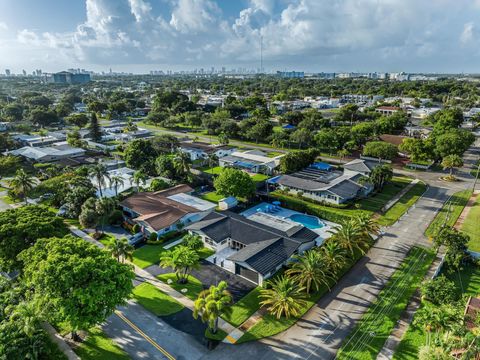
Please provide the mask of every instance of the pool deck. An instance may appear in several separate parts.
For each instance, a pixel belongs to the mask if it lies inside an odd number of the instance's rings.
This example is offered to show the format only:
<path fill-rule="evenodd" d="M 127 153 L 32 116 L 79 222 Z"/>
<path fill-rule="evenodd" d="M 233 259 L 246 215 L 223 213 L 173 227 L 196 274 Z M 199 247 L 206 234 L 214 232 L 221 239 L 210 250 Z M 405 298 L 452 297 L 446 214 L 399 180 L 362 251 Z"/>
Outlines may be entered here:
<path fill-rule="evenodd" d="M 339 225 L 322 219 L 318 218 L 324 225 L 323 227 L 311 230 L 318 234 L 320 238 L 316 239 L 316 245 L 319 246 L 328 238 L 331 236 L 330 230 Z M 282 207 L 276 206 L 277 210 L 270 212 L 266 212 L 267 214 L 284 219 L 289 219 L 290 221 L 296 222 L 292 220 L 289 217 L 296 214 L 306 215 L 316 217 L 309 214 L 291 210 Z M 263 213 L 267 205 L 274 206 L 266 202 L 262 202 L 242 212 L 241 215 L 247 218 L 254 214 L 258 212 L 258 209 L 262 209 Z"/>

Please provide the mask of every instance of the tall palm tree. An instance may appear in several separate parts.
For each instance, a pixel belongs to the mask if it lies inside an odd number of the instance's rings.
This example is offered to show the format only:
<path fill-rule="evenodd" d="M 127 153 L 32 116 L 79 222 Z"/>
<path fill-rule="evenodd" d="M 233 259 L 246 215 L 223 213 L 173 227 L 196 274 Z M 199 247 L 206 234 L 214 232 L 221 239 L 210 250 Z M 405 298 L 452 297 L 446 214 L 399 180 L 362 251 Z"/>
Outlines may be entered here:
<path fill-rule="evenodd" d="M 260 290 L 260 298 L 264 299 L 260 303 L 260 305 L 265 306 L 270 313 L 279 319 L 284 315 L 287 319 L 291 316 L 298 316 L 300 312 L 300 308 L 305 305 L 304 294 L 304 288 L 298 285 L 292 277 L 282 276 L 270 282 L 271 288 Z"/>
<path fill-rule="evenodd" d="M 160 258 L 160 266 L 165 268 L 166 267 L 171 267 L 175 271 L 178 283 L 183 284 L 187 283 L 188 281 L 189 272 L 193 269 L 198 268 L 200 259 L 198 254 L 196 250 L 191 249 L 186 246 L 177 246 L 172 250 L 163 252 Z"/>
<path fill-rule="evenodd" d="M 16 173 L 14 178 L 9 181 L 9 185 L 17 195 L 20 195 L 24 200 L 27 205 L 28 201 L 27 195 L 33 188 L 36 182 L 34 178 L 28 174 L 22 169 L 18 169 Z"/>
<path fill-rule="evenodd" d="M 217 286 L 212 286 L 207 290 L 202 290 L 194 304 L 193 318 L 197 319 L 200 315 L 202 322 L 208 322 L 208 326 L 212 334 L 215 334 L 218 329 L 218 320 L 220 316 L 228 310 L 228 306 L 232 303 L 232 296 L 227 289 L 227 284 L 225 281 L 221 281 Z"/>
<path fill-rule="evenodd" d="M 209 154 L 207 159 L 209 168 L 213 168 L 213 166 L 218 164 L 218 156 L 214 153 L 210 154 Z"/>
<path fill-rule="evenodd" d="M 103 197 L 102 187 L 106 186 L 106 180 L 110 179 L 106 166 L 100 163 L 95 164 L 97 165 L 92 166 L 89 170 L 89 175 L 93 177 L 96 181 L 99 189 L 100 197 Z"/>
<path fill-rule="evenodd" d="M 319 290 L 322 284 L 329 287 L 329 283 L 330 277 L 327 272 L 326 263 L 323 258 L 321 253 L 314 250 L 305 252 L 303 255 L 296 255 L 294 258 L 295 262 L 293 262 L 291 268 L 287 270 L 286 274 L 290 276 L 291 275 L 296 282 L 306 290 L 307 294 L 309 294 L 312 287 L 317 291 Z"/>
<path fill-rule="evenodd" d="M 134 182 L 136 186 L 136 190 L 138 193 L 140 188 L 140 184 L 141 182 L 144 186 L 146 184 L 147 176 L 146 174 L 141 171 L 135 171 L 132 178 L 130 179 L 130 183 Z"/>
<path fill-rule="evenodd" d="M 364 236 L 362 232 L 359 228 L 355 221 L 349 219 L 340 226 L 337 226 L 328 232 L 332 233 L 331 241 L 337 241 L 340 245 L 340 246 L 349 251 L 350 255 L 353 257 L 355 253 L 355 250 L 359 250 L 363 255 L 367 246 L 368 240 Z"/>
<path fill-rule="evenodd" d="M 346 262 L 346 257 L 347 253 L 345 248 L 344 248 L 336 241 L 332 241 L 329 239 L 317 250 L 322 254 L 325 265 L 329 273 L 333 276 L 337 275 L 340 270 L 345 266 Z"/>
<path fill-rule="evenodd" d="M 132 260 L 132 256 L 134 249 L 134 247 L 127 242 L 129 241 L 125 238 L 121 238 L 121 239 L 116 238 L 113 242 L 108 245 L 108 248 L 113 256 L 117 258 L 117 262 L 118 261 L 122 260 L 122 263 L 127 259 L 131 261 Z"/>
<path fill-rule="evenodd" d="M 118 189 L 125 184 L 125 179 L 121 176 L 119 175 L 115 175 L 110 177 L 109 182 L 111 187 L 114 187 L 115 191 L 115 195 L 117 198 L 118 194 Z"/>

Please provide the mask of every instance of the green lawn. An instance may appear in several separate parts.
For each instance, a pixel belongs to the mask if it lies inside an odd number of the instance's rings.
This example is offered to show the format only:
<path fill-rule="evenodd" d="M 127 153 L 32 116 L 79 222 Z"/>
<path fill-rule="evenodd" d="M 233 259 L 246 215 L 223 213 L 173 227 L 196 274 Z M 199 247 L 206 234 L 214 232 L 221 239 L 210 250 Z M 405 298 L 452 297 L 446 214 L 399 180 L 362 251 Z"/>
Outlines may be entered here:
<path fill-rule="evenodd" d="M 141 268 L 145 268 L 155 264 L 158 264 L 160 260 L 160 254 L 167 250 L 161 245 L 155 245 L 147 244 L 137 249 L 133 253 L 133 263 Z"/>
<path fill-rule="evenodd" d="M 112 235 L 105 233 L 101 235 L 101 237 L 97 240 L 99 241 L 105 246 L 107 246 L 113 243 L 115 239 L 116 238 Z"/>
<path fill-rule="evenodd" d="M 184 306 L 170 296 L 164 293 L 152 284 L 144 282 L 133 289 L 133 298 L 141 305 L 148 310 L 154 314 L 158 316 L 163 316 L 170 315 L 182 310 Z"/>
<path fill-rule="evenodd" d="M 83 360 L 98 360 L 102 359 L 117 360 L 128 360 L 131 358 L 108 337 L 104 333 L 100 328 L 92 328 L 89 333 L 85 341 L 84 341 L 73 351 Z"/>
<path fill-rule="evenodd" d="M 386 285 L 380 293 L 377 299 L 362 317 L 350 334 L 344 341 L 337 355 L 337 359 L 376 359 L 385 342 L 393 329 L 401 314 L 407 305 L 409 300 L 424 278 L 435 256 L 434 252 L 421 248 L 413 247 L 411 251 L 398 270 L 396 270 Z"/>
<path fill-rule="evenodd" d="M 425 231 L 425 235 L 430 238 L 435 237 L 438 233 L 442 229 L 444 225 L 451 227 L 455 224 L 458 218 L 463 210 L 471 195 L 473 191 L 469 190 L 465 190 L 463 191 L 457 192 L 446 202 Z"/>
<path fill-rule="evenodd" d="M 204 247 L 196 251 L 199 255 L 200 259 L 205 259 L 214 254 L 215 254 L 215 251 L 211 249 Z"/>
<path fill-rule="evenodd" d="M 217 329 L 217 331 L 214 335 L 208 328 L 205 331 L 205 337 L 212 340 L 222 341 L 228 334 L 222 330 L 221 329 Z"/>
<path fill-rule="evenodd" d="M 378 223 L 383 226 L 387 226 L 391 225 L 397 221 L 420 197 L 424 193 L 426 189 L 426 185 L 422 182 L 418 182 L 406 193 L 387 211 L 382 215 L 378 218 Z"/>
<path fill-rule="evenodd" d="M 261 287 L 256 287 L 231 307 L 229 313 L 221 317 L 234 326 L 237 327 L 239 326 L 245 321 L 254 313 L 259 309 L 260 305 L 260 300 L 259 296 Z"/>
<path fill-rule="evenodd" d="M 426 334 L 423 327 L 411 324 L 402 339 L 394 354 L 393 359 L 396 360 L 414 360 L 418 359 L 418 351 L 420 347 L 426 344 Z M 466 267 L 458 272 L 454 272 L 451 274 L 445 273 L 444 275 L 455 282 L 458 294 L 466 294 L 477 297 L 480 292 L 480 266 L 471 265 Z"/>
<path fill-rule="evenodd" d="M 360 209 L 366 210 L 372 212 L 378 212 L 396 195 L 411 182 L 411 179 L 403 177 L 393 177 L 391 181 L 385 185 L 381 192 L 379 192 L 358 202 L 360 205 Z"/>
<path fill-rule="evenodd" d="M 6 195 L 1 197 L 2 201 L 6 203 L 7 204 L 14 204 L 18 202 L 19 202 L 19 201 L 12 198 L 8 195 Z"/>
<path fill-rule="evenodd" d="M 175 273 L 168 273 L 166 274 L 162 274 L 157 277 L 160 280 L 168 284 L 168 280 L 173 281 L 169 285 L 173 288 L 187 297 L 195 301 L 198 297 L 198 295 L 203 289 L 202 283 L 194 277 L 190 275 L 188 277 L 188 284 L 178 284 L 177 279 Z M 185 293 L 180 290 L 187 289 Z"/>
<path fill-rule="evenodd" d="M 226 197 L 218 194 L 214 191 L 211 192 L 205 193 L 201 195 L 200 194 L 200 198 L 214 203 L 218 203 L 218 201 Z"/>
<path fill-rule="evenodd" d="M 273 158 L 284 154 L 280 152 L 270 151 L 272 152 L 268 152 L 267 154 L 267 157 Z"/>
<path fill-rule="evenodd" d="M 214 175 L 218 175 L 222 172 L 223 168 L 224 167 L 217 166 L 215 167 L 209 167 L 201 168 L 200 170 L 206 173 Z"/>
<path fill-rule="evenodd" d="M 261 182 L 267 180 L 270 176 L 263 174 L 258 173 L 251 176 L 251 177 L 254 182 Z"/>
<path fill-rule="evenodd" d="M 82 227 L 78 219 L 64 219 L 64 221 L 67 225 L 72 226 L 74 226 L 80 229 L 82 228 Z M 57 212 L 56 210 L 55 213 Z"/>
<path fill-rule="evenodd" d="M 480 225 L 479 227 L 480 219 L 480 195 L 476 200 L 473 206 L 469 211 L 467 216 L 462 226 L 461 231 L 465 233 L 470 236 L 470 241 L 468 244 L 468 248 L 473 251 L 480 252 Z"/>

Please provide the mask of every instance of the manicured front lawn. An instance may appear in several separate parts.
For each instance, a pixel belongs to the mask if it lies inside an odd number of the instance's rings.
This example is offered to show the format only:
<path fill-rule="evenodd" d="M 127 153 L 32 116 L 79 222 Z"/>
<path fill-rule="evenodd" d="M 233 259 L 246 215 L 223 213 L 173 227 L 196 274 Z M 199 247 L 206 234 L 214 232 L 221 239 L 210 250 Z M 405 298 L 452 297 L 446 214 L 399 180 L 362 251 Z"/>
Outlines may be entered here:
<path fill-rule="evenodd" d="M 251 176 L 251 177 L 254 182 L 261 182 L 266 180 L 270 177 L 269 176 L 264 174 L 258 173 Z"/>
<path fill-rule="evenodd" d="M 137 249 L 133 253 L 133 263 L 137 266 L 141 268 L 145 268 L 155 264 L 158 264 L 160 260 L 160 254 L 167 250 L 161 245 L 155 245 L 147 244 Z"/>
<path fill-rule="evenodd" d="M 403 177 L 395 177 L 388 183 L 387 183 L 381 191 L 365 199 L 359 201 L 360 207 L 361 209 L 373 212 L 377 212 L 381 210 L 387 203 L 405 187 L 411 182 L 411 179 Z"/>
<path fill-rule="evenodd" d="M 280 152 L 270 151 L 272 152 L 268 152 L 267 154 L 267 157 L 273 158 L 284 154 Z"/>
<path fill-rule="evenodd" d="M 214 334 L 210 331 L 208 327 L 207 328 L 205 331 L 205 337 L 212 340 L 222 341 L 228 334 L 222 330 L 221 329 L 217 329 L 217 332 Z"/>
<path fill-rule="evenodd" d="M 434 237 L 440 232 L 444 225 L 450 227 L 454 225 L 463 210 L 471 195 L 473 191 L 469 190 L 463 190 L 465 191 L 456 192 L 443 206 L 434 219 L 430 224 L 426 230 L 425 235 L 430 238 Z"/>
<path fill-rule="evenodd" d="M 131 358 L 106 335 L 100 328 L 91 328 L 87 337 L 74 351 L 83 360 L 98 360 L 102 359 L 117 360 L 128 360 Z"/>
<path fill-rule="evenodd" d="M 260 305 L 260 298 L 259 298 L 261 287 L 256 287 L 231 307 L 229 313 L 222 316 L 222 318 L 234 326 L 237 327 L 247 320 L 253 313 L 259 309 Z"/>
<path fill-rule="evenodd" d="M 383 226 L 387 226 L 391 225 L 397 221 L 420 197 L 424 193 L 426 189 L 426 185 L 421 182 L 417 183 L 406 193 L 386 212 L 378 218 L 378 223 Z"/>
<path fill-rule="evenodd" d="M 465 233 L 470 236 L 470 241 L 468 244 L 468 248 L 473 251 L 480 252 L 480 227 L 479 223 L 480 219 L 480 195 L 476 200 L 473 206 L 469 211 L 467 216 L 462 225 L 461 231 Z"/>
<path fill-rule="evenodd" d="M 414 360 L 418 359 L 418 352 L 420 347 L 426 344 L 426 334 L 422 326 L 411 324 L 402 339 L 394 354 L 393 359 L 396 360 Z M 456 283 L 456 289 L 458 294 L 466 294 L 472 296 L 477 296 L 480 292 L 480 266 L 471 265 L 466 267 L 458 272 L 454 272 L 451 274 L 445 273 L 444 275 Z"/>
<path fill-rule="evenodd" d="M 202 284 L 199 280 L 189 274 L 188 279 L 188 283 L 182 284 L 177 283 L 177 278 L 175 273 L 168 273 L 166 274 L 162 274 L 157 277 L 160 280 L 168 284 L 168 281 L 171 280 L 170 286 L 187 297 L 194 301 L 198 298 L 199 293 L 204 290 Z M 181 291 L 184 289 L 188 290 L 185 292 Z"/>
<path fill-rule="evenodd" d="M 226 197 L 218 194 L 214 191 L 211 192 L 205 193 L 201 195 L 200 194 L 200 198 L 214 203 L 218 203 L 218 201 Z"/>
<path fill-rule="evenodd" d="M 209 167 L 201 168 L 200 170 L 206 173 L 214 175 L 219 175 L 223 169 L 223 167 L 217 166 L 215 167 Z"/>
<path fill-rule="evenodd" d="M 421 248 L 413 247 L 411 251 L 398 270 L 396 270 L 386 285 L 380 293 L 377 299 L 370 307 L 344 342 L 337 355 L 337 359 L 376 359 L 377 356 L 408 303 L 409 300 L 424 278 L 435 256 L 434 252 Z"/>
<path fill-rule="evenodd" d="M 115 239 L 115 237 L 109 234 L 105 233 L 101 235 L 101 237 L 97 240 L 100 241 L 103 245 L 107 246 L 113 243 Z"/>
<path fill-rule="evenodd" d="M 182 310 L 184 306 L 170 296 L 164 293 L 152 284 L 144 282 L 133 289 L 133 298 L 141 305 L 154 314 L 158 316 L 163 316 L 170 315 Z"/>
<path fill-rule="evenodd" d="M 214 254 L 215 254 L 215 251 L 211 249 L 204 247 L 196 251 L 199 255 L 200 259 L 205 259 Z"/>

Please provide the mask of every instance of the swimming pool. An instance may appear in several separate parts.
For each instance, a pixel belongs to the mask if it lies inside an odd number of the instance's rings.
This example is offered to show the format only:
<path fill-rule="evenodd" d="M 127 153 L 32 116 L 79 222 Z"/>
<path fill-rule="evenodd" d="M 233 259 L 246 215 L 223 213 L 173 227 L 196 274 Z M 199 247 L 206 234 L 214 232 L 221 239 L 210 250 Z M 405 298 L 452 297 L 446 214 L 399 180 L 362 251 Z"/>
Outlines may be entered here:
<path fill-rule="evenodd" d="M 291 220 L 302 224 L 306 227 L 310 229 L 318 229 L 324 227 L 324 225 L 317 217 L 308 215 L 300 214 L 293 214 L 288 218 L 291 219 Z"/>

